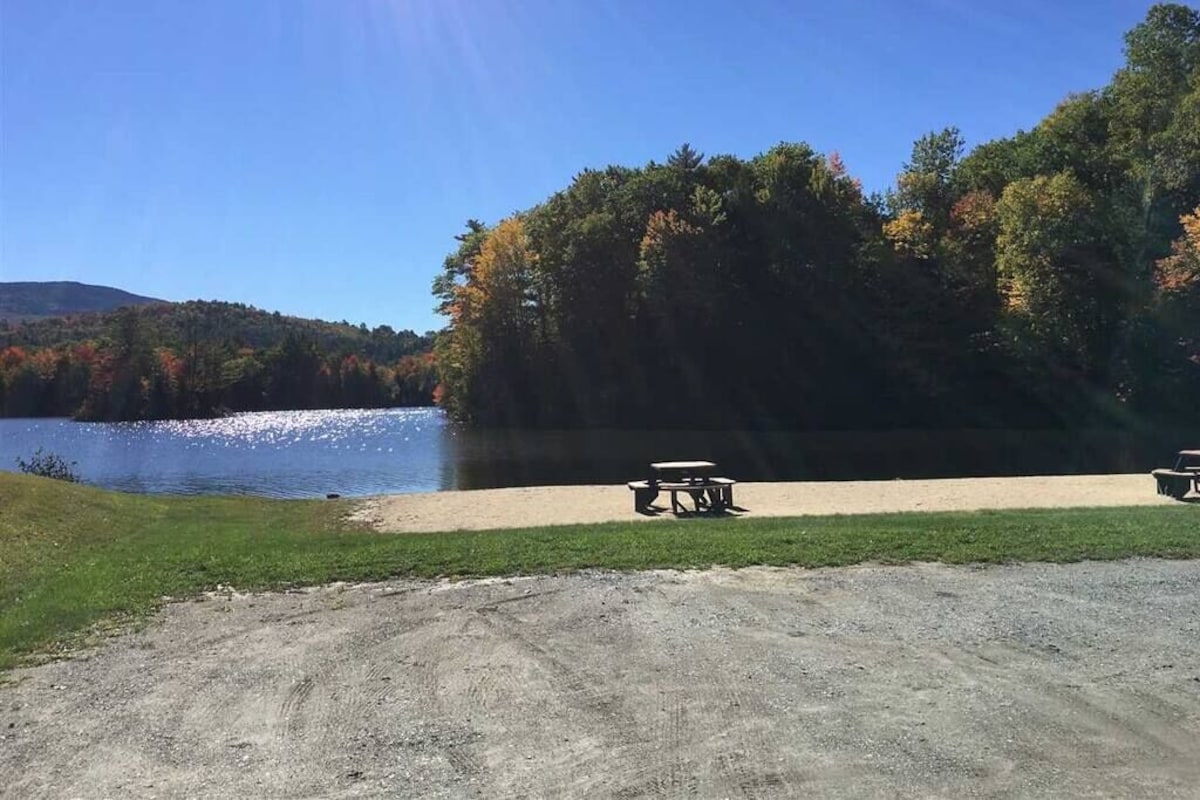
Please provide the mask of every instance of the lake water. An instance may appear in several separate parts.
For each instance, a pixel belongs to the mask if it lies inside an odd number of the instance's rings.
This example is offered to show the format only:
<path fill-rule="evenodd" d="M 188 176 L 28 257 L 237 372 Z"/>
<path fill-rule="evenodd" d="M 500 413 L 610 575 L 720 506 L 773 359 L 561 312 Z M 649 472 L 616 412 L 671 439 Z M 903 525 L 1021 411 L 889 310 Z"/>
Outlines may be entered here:
<path fill-rule="evenodd" d="M 1000 475 L 1140 472 L 1169 462 L 1175 449 L 1200 446 L 1199 432 L 1142 434 L 1108 431 L 1061 432 L 995 431 L 790 432 L 584 431 L 469 431 L 450 424 L 440 410 L 422 409 L 292 411 L 238 414 L 224 419 L 128 423 L 78 423 L 62 419 L 0 419 L 0 469 L 15 471 L 17 456 L 28 458 L 39 446 L 77 463 L 76 470 L 86 482 L 109 489 L 137 492 L 253 494 L 280 497 L 322 497 L 331 491 L 345 496 L 545 484 L 618 483 L 642 476 L 651 460 L 702 459 L 717 461 L 722 472 L 742 480 L 846 480 Z"/>
<path fill-rule="evenodd" d="M 238 414 L 220 419 L 124 423 L 81 423 L 63 419 L 0 419 L 0 469 L 15 470 L 17 456 L 28 458 L 39 446 L 77 463 L 76 470 L 85 482 L 110 489 L 135 492 L 254 494 L 281 497 L 322 497 L 330 491 L 348 495 L 394 492 L 433 491 L 454 485 L 446 452 L 447 427 L 444 415 L 434 409 L 395 409 L 387 410 L 294 411 Z"/>

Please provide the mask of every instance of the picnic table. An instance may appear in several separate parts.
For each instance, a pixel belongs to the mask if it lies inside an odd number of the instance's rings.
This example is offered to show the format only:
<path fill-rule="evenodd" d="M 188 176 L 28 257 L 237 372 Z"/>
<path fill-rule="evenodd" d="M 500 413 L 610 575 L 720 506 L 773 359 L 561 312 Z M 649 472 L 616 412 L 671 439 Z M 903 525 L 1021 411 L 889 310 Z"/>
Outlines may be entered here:
<path fill-rule="evenodd" d="M 713 462 L 707 461 L 665 461 L 650 463 L 651 479 L 666 482 L 693 482 L 702 480 L 713 474 L 716 470 L 717 465 Z"/>
<path fill-rule="evenodd" d="M 1200 450 L 1182 450 L 1178 452 L 1174 467 L 1170 469 L 1155 469 L 1151 473 L 1156 479 L 1158 493 L 1170 496 L 1176 499 L 1182 499 L 1188 492 L 1191 487 L 1200 493 Z"/>
<path fill-rule="evenodd" d="M 664 461 L 651 463 L 649 475 L 645 480 L 631 481 L 628 485 L 634 492 L 635 511 L 645 512 L 657 497 L 661 490 L 670 493 L 672 511 L 677 514 L 688 511 L 679 498 L 680 494 L 691 498 L 695 511 L 720 512 L 733 506 L 732 489 L 736 481 L 729 478 L 716 476 L 716 462 L 696 460 L 692 461 Z"/>

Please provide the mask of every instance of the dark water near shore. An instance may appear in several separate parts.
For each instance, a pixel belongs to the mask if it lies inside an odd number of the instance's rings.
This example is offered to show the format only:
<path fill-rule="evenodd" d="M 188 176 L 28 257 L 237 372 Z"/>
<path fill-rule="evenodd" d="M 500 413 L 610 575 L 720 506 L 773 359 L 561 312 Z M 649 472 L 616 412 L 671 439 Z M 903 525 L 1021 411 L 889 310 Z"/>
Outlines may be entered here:
<path fill-rule="evenodd" d="M 141 423 L 77 423 L 61 419 L 0 419 L 0 469 L 15 470 L 17 456 L 29 457 L 39 446 L 77 462 L 77 470 L 86 482 L 110 489 L 139 492 L 254 494 L 281 497 L 320 497 L 331 491 L 345 496 L 545 484 L 618 483 L 643 475 L 650 460 L 701 459 L 717 461 L 722 473 L 744 480 L 831 480 L 1139 472 L 1168 463 L 1175 449 L 1200 446 L 1200 431 L 1146 434 L 1114 431 L 1053 432 L 1049 431 L 735 432 L 574 431 L 570 432 L 467 431 L 450 424 L 436 408 L 381 410 L 299 411 L 241 414 L 222 419 Z"/>

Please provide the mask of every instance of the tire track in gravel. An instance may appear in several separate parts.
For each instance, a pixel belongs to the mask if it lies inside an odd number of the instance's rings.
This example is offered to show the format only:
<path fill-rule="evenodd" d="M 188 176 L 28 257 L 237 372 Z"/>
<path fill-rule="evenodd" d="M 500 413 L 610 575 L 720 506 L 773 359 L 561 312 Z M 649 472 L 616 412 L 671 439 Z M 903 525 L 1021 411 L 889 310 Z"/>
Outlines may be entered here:
<path fill-rule="evenodd" d="M 654 734 L 649 744 L 654 753 L 652 765 L 644 772 L 648 777 L 643 784 L 616 793 L 620 797 L 698 797 L 700 788 L 696 762 L 683 756 L 687 741 L 687 708 L 684 698 L 684 693 L 676 689 L 668 689 L 660 685 Z"/>
<path fill-rule="evenodd" d="M 519 645 L 547 674 L 557 694 L 563 697 L 570 706 L 585 714 L 584 719 L 593 721 L 592 727 L 597 731 L 609 732 L 614 724 L 621 731 L 637 730 L 637 718 L 624 711 L 619 696 L 611 690 L 602 688 L 605 683 L 583 669 L 578 669 L 524 632 L 522 622 L 504 611 L 498 609 L 492 612 L 482 611 L 479 616 L 501 636 Z M 614 741 L 614 745 L 624 742 Z"/>
<path fill-rule="evenodd" d="M 606 788 L 615 798 L 680 798 L 700 796 L 702 783 L 698 761 L 687 755 L 693 732 L 689 712 L 689 692 L 675 643 L 668 638 L 650 634 L 638 648 L 655 660 L 654 680 L 645 685 L 646 695 L 632 709 L 638 720 L 630 732 L 636 757 L 630 770 L 619 772 Z M 656 588 L 648 593 L 639 586 L 621 592 L 613 606 L 623 609 L 618 625 L 631 637 L 645 620 L 633 620 L 628 609 L 639 596 L 656 604 L 668 596 Z"/>
<path fill-rule="evenodd" d="M 484 604 L 475 609 L 477 618 L 487 625 L 495 638 L 512 644 L 553 695 L 540 709 L 542 716 L 554 718 L 571 733 L 566 738 L 572 741 L 588 741 L 591 745 L 586 753 L 578 753 L 572 760 L 572 771 L 561 775 L 544 770 L 536 777 L 538 788 L 534 796 L 567 796 L 580 793 L 601 792 L 605 794 L 654 797 L 662 796 L 664 769 L 656 762 L 651 767 L 639 763 L 647 751 L 656 753 L 662 749 L 650 734 L 637 706 L 613 684 L 611 671 L 608 662 L 589 662 L 585 652 L 564 652 L 535 625 L 531 625 L 511 604 L 546 594 L 536 593 Z M 620 601 L 610 593 L 601 613 L 594 606 L 564 625 L 575 630 L 589 630 L 605 642 L 622 636 L 612 630 L 628 629 Z M 579 775 L 594 770 L 596 776 L 579 780 Z"/>
<path fill-rule="evenodd" d="M 306 721 L 303 716 L 306 705 L 312 694 L 315 683 L 313 675 L 309 674 L 295 681 L 286 692 L 283 700 L 279 705 L 276 727 L 278 737 L 286 739 L 295 739 L 302 735 L 307 727 Z"/>
<path fill-rule="evenodd" d="M 748 800 L 765 797 L 790 796 L 799 789 L 787 772 L 770 765 L 781 760 L 790 745 L 784 727 L 771 724 L 772 710 L 767 704 L 763 676 L 749 671 L 712 670 L 706 692 L 714 693 L 716 707 L 728 709 L 728 717 L 733 723 L 725 729 L 726 739 L 715 759 L 716 775 L 721 789 Z M 761 653 L 764 647 L 759 636 L 768 631 L 760 606 L 763 598 L 759 592 L 747 593 L 735 577 L 728 585 L 714 585 L 693 600 L 700 604 L 695 613 L 700 617 L 717 620 L 716 631 L 732 637 L 727 645 L 748 653 Z M 749 659 L 740 669 L 758 669 L 758 664 L 766 661 L 764 652 L 762 657 Z M 794 639 L 784 636 L 781 640 L 785 646 L 794 646 Z"/>
<path fill-rule="evenodd" d="M 486 621 L 469 615 L 463 621 L 458 635 L 470 642 L 469 658 L 465 658 L 461 670 L 468 675 L 462 701 L 455 704 L 455 711 L 470 713 L 474 710 L 487 714 L 502 712 L 507 708 L 512 699 L 519 695 L 520 689 L 513 667 L 506 657 L 508 648 L 505 642 L 496 640 L 493 629 Z"/>
<path fill-rule="evenodd" d="M 300 762 L 293 767 L 304 794 L 315 791 L 303 777 L 333 773 L 352 783 L 363 780 L 370 774 L 369 766 L 396 741 L 385 713 L 391 695 L 404 692 L 403 682 L 392 677 L 399 666 L 393 654 L 397 644 L 422 624 L 422 619 L 400 615 L 377 618 L 364 612 L 380 598 L 373 596 L 348 599 L 341 592 L 331 597 L 324 611 L 340 621 L 333 632 L 290 638 L 275 650 L 277 668 L 259 674 L 261 691 L 277 697 L 270 724 L 277 747 L 272 762 L 277 769 L 286 769 L 286 758 Z M 403 604 L 403 596 L 391 602 Z"/>
<path fill-rule="evenodd" d="M 480 635 L 469 616 L 463 616 L 444 636 L 460 645 L 447 652 L 432 650 L 426 637 L 431 632 L 426 628 L 420 632 L 424 635 L 410 643 L 406 672 L 415 697 L 424 698 L 436 711 L 418 723 L 401 744 L 415 754 L 441 759 L 453 774 L 455 781 L 474 779 L 488 773 L 488 763 L 476 750 L 482 735 L 476 726 L 478 716 L 486 714 L 494 704 L 493 687 L 499 685 L 488 678 L 491 670 L 482 665 L 494 660 L 494 648 L 488 638 Z M 459 692 L 457 676 L 463 673 L 470 675 L 465 692 Z M 430 627 L 439 631 L 446 621 L 430 620 Z"/>

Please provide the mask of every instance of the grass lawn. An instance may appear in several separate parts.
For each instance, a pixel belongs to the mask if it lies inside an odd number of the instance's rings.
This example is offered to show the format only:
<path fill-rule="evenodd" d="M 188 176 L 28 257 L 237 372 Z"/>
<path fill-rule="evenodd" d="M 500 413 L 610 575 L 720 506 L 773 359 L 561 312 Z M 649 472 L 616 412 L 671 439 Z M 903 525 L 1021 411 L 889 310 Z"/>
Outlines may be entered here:
<path fill-rule="evenodd" d="M 77 644 L 88 632 L 137 619 L 158 606 L 164 596 L 182 597 L 227 584 L 244 590 L 403 576 L 470 576 L 567 571 L 585 568 L 633 569 L 765 565 L 837 566 L 864 562 L 942 561 L 947 562 L 1066 561 L 1144 556 L 1200 558 L 1200 507 L 1186 504 L 1137 508 L 1005 511 L 615 523 L 489 532 L 386 535 L 358 529 L 342 520 L 350 501 L 283 501 L 254 498 L 172 497 L 121 494 L 24 475 L 0 473 L 0 669 L 9 668 L 31 653 L 48 653 Z"/>

